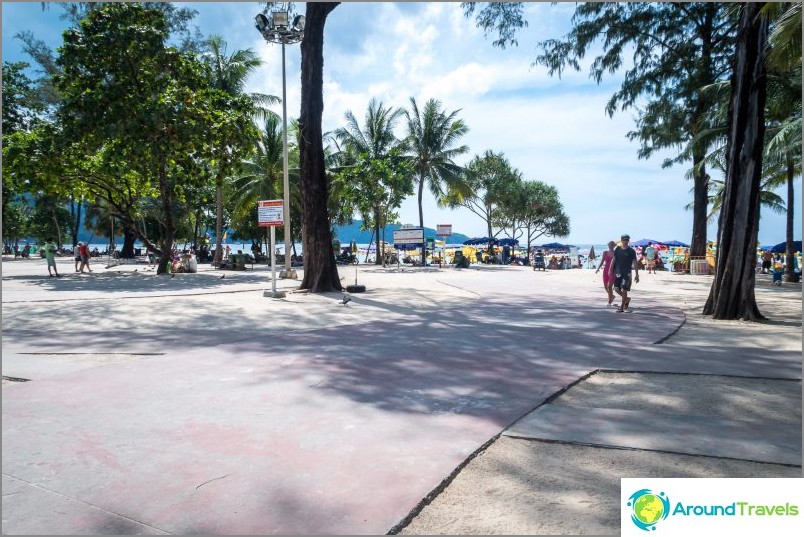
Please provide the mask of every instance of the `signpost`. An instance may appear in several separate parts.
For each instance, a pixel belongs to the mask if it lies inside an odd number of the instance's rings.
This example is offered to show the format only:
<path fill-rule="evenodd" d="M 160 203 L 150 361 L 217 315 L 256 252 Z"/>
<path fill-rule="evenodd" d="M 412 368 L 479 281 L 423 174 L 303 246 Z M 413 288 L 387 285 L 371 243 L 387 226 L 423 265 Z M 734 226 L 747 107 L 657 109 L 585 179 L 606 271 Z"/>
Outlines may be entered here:
<path fill-rule="evenodd" d="M 423 264 L 425 259 L 424 248 L 424 232 L 423 228 L 418 228 L 408 227 L 394 230 L 393 235 L 394 244 L 416 244 L 422 246 L 422 250 Z M 397 250 L 398 266 L 400 257 L 399 250 Z"/>
<path fill-rule="evenodd" d="M 285 296 L 285 292 L 276 292 L 275 249 L 275 227 L 284 225 L 284 217 L 283 200 L 274 200 L 258 201 L 258 225 L 261 227 L 268 227 L 270 230 L 269 249 L 269 253 L 271 261 L 272 291 L 265 291 L 263 296 L 275 298 L 281 298 Z M 285 251 L 285 256 L 289 253 Z"/>
<path fill-rule="evenodd" d="M 436 235 L 443 237 L 444 243 L 444 247 L 441 258 L 443 258 L 443 260 L 446 264 L 446 249 L 447 239 L 452 233 L 452 224 L 438 224 L 436 230 Z"/>

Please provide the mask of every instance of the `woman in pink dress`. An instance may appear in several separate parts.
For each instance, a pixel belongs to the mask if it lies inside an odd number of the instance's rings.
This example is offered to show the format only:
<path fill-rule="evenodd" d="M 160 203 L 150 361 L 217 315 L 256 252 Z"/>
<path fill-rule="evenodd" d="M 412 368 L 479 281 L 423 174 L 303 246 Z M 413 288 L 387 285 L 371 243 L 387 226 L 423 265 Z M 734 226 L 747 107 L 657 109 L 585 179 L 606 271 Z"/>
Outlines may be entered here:
<path fill-rule="evenodd" d="M 610 307 L 615 298 L 612 287 L 614 283 L 610 272 L 609 267 L 612 261 L 614 249 L 617 244 L 613 241 L 609 241 L 607 245 L 609 249 L 603 253 L 601 257 L 600 263 L 595 273 L 599 272 L 602 268 L 603 272 L 603 284 L 608 296 L 608 305 Z"/>

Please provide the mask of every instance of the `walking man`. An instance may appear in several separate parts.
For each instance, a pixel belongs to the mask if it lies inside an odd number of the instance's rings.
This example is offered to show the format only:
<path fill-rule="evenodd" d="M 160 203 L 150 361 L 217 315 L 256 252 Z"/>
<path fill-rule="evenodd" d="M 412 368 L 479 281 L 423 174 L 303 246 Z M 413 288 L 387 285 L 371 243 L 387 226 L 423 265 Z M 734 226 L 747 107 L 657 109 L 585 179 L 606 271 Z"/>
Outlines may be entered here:
<path fill-rule="evenodd" d="M 631 286 L 631 274 L 632 268 L 635 272 L 634 280 L 637 284 L 639 281 L 637 256 L 635 250 L 629 246 L 630 236 L 626 234 L 621 236 L 621 246 L 617 246 L 614 250 L 613 255 L 613 259 L 609 267 L 611 278 L 614 283 L 614 289 L 622 298 L 621 304 L 616 311 L 620 313 L 628 311 L 631 298 L 627 296 Z"/>
<path fill-rule="evenodd" d="M 57 273 L 55 258 L 56 247 L 51 238 L 48 238 L 43 246 L 43 250 L 45 254 L 49 276 L 53 278 L 54 274 L 57 278 L 61 276 Z"/>
<path fill-rule="evenodd" d="M 651 270 L 655 275 L 655 257 L 656 251 L 650 241 L 644 251 L 646 263 L 646 267 L 649 274 L 651 273 Z"/>

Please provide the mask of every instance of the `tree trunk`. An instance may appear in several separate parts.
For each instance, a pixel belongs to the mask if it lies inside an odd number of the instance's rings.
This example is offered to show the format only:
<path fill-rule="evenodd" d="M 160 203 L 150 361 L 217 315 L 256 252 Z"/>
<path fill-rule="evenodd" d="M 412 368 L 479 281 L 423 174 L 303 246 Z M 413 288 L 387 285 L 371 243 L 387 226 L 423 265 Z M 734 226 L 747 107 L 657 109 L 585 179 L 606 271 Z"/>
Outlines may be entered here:
<path fill-rule="evenodd" d="M 78 201 L 76 205 L 75 198 L 71 196 L 70 210 L 71 216 L 71 224 L 72 246 L 74 250 L 77 246 L 81 217 L 82 202 Z"/>
<path fill-rule="evenodd" d="M 706 256 L 707 242 L 708 193 L 709 187 L 709 176 L 702 167 L 699 171 L 694 171 L 694 195 L 692 235 L 689 252 L 691 257 L 702 257 Z M 693 151 L 693 170 L 705 157 L 705 153 L 698 151 Z"/>
<path fill-rule="evenodd" d="M 718 231 L 718 248 L 714 281 L 703 313 L 717 319 L 739 319 L 756 321 L 764 319 L 757 306 L 755 296 L 755 271 L 757 238 L 759 222 L 759 200 L 764 130 L 764 110 L 766 94 L 766 83 L 763 51 L 767 42 L 768 25 L 766 17 L 758 15 L 765 3 L 745 3 L 742 8 L 731 85 L 727 146 L 727 173 Z"/>
<path fill-rule="evenodd" d="M 787 202 L 786 225 L 786 256 L 785 281 L 790 282 L 794 282 L 794 250 L 793 246 L 794 236 L 794 192 L 793 183 L 795 176 L 795 171 L 793 161 L 791 156 L 788 151 L 786 160 L 787 168 Z"/>
<path fill-rule="evenodd" d="M 216 182 L 216 238 L 215 251 L 213 261 L 213 266 L 219 267 L 222 259 L 222 244 L 223 222 L 223 187 L 222 176 L 219 176 Z M 219 175 L 222 173 L 219 169 Z"/>
<path fill-rule="evenodd" d="M 157 270 L 157 274 L 163 274 L 169 271 L 167 268 L 172 262 L 172 256 L 174 232 L 174 225 L 172 207 L 172 188 L 168 181 L 165 163 L 160 162 L 158 172 L 159 185 L 162 204 L 164 235 L 161 247 L 160 261 Z"/>
<path fill-rule="evenodd" d="M 366 256 L 363 263 L 367 263 L 368 261 L 370 248 L 372 244 L 373 239 L 374 241 L 375 232 L 373 229 L 372 232 L 367 250 Z M 377 251 L 377 249 L 375 246 L 375 251 Z"/>
<path fill-rule="evenodd" d="M 694 185 L 692 237 L 690 243 L 690 257 L 702 257 L 706 255 L 707 245 L 708 199 L 709 182 L 710 178 L 702 164 L 707 152 L 707 147 L 696 144 L 692 152 L 693 176 Z M 700 67 L 697 71 L 696 87 L 703 87 L 713 83 L 712 70 L 713 28 L 717 7 L 713 2 L 706 6 L 706 13 L 705 18 L 698 31 L 701 44 L 701 57 L 699 63 Z M 697 92 L 695 110 L 691 120 L 691 138 L 695 139 L 700 131 L 700 121 L 712 106 L 711 99 L 705 93 Z"/>
<path fill-rule="evenodd" d="M 323 3 L 311 2 L 306 4 L 306 24 L 304 37 L 301 43 L 301 110 L 299 124 L 301 133 L 300 152 L 300 185 L 302 208 L 304 275 L 299 289 L 307 289 L 312 292 L 342 291 L 342 289 L 332 249 L 332 239 L 328 211 L 329 187 L 325 169 L 322 132 L 323 94 L 323 46 L 324 28 L 327 16 L 339 3 Z"/>
<path fill-rule="evenodd" d="M 418 194 L 418 198 L 419 220 L 420 226 L 423 230 L 424 227 L 423 222 L 423 192 L 425 179 L 423 175 L 419 177 Z"/>
<path fill-rule="evenodd" d="M 136 238 L 136 234 L 135 232 L 128 223 L 124 223 L 123 228 L 123 244 L 121 252 L 119 257 L 126 259 L 130 259 L 135 257 L 134 252 L 134 245 Z"/>
<path fill-rule="evenodd" d="M 375 256 L 375 265 L 382 265 L 382 260 L 379 254 L 379 247 L 380 227 L 381 223 L 380 208 L 375 206 L 375 213 L 374 217 L 375 223 L 375 232 L 378 239 L 378 247 L 377 249 L 378 255 Z"/>

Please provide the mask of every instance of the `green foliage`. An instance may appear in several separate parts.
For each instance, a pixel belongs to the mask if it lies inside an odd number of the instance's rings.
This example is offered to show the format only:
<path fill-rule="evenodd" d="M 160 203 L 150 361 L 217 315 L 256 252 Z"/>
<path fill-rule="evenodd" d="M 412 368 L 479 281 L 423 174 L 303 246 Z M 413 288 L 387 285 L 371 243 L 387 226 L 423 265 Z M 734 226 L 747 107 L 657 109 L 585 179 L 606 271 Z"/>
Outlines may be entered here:
<path fill-rule="evenodd" d="M 338 164 L 335 168 L 330 190 L 339 203 L 339 208 L 343 215 L 339 222 L 350 222 L 355 212 L 360 213 L 362 220 L 377 229 L 383 228 L 405 197 L 413 193 L 413 169 L 411 161 L 404 157 L 405 144 L 394 135 L 394 128 L 404 114 L 403 110 L 384 107 L 382 103 L 372 99 L 369 103 L 362 127 L 350 110 L 345 113 L 347 125 L 333 133 L 343 149 L 337 153 Z"/>
<path fill-rule="evenodd" d="M 27 204 L 20 201 L 6 203 L 4 200 L 2 219 L 2 227 L 3 239 L 5 243 L 14 243 L 29 234 L 30 209 Z"/>
<path fill-rule="evenodd" d="M 2 71 L 2 130 L 4 137 L 17 131 L 27 131 L 34 127 L 40 116 L 45 110 L 45 105 L 40 98 L 32 80 L 26 75 L 25 71 L 30 65 L 25 62 L 3 62 Z"/>
<path fill-rule="evenodd" d="M 565 213 L 556 187 L 539 181 L 520 181 L 512 184 L 502 195 L 503 210 L 498 211 L 495 224 L 504 229 L 510 228 L 513 232 L 509 235 L 515 239 L 514 232 L 524 232 L 528 246 L 536 239 L 543 235 L 558 237 L 567 237 L 570 232 L 570 219 Z"/>
<path fill-rule="evenodd" d="M 231 162 L 243 155 L 257 131 L 251 122 L 253 107 L 248 97 L 230 94 L 210 86 L 207 67 L 194 56 L 165 45 L 170 27 L 162 11 L 147 9 L 139 5 L 110 3 L 90 13 L 77 28 L 66 32 L 57 62 L 63 72 L 55 78 L 63 99 L 59 117 L 65 127 L 61 139 L 96 159 L 98 169 L 92 179 L 82 178 L 92 189 L 92 193 L 110 202 L 129 225 L 140 224 L 136 208 L 141 196 L 160 195 L 162 212 L 159 219 L 166 248 L 172 244 L 175 222 L 182 216 L 179 206 L 187 203 L 211 177 L 210 163 L 225 157 Z M 122 201 L 119 182 L 121 175 L 129 180 Z M 139 229 L 140 236 L 147 245 L 150 241 Z"/>
<path fill-rule="evenodd" d="M 505 202 L 506 196 L 521 180 L 521 173 L 513 167 L 502 152 L 496 154 L 488 149 L 483 155 L 476 155 L 465 168 L 465 183 L 471 191 L 471 195 L 450 194 L 446 196 L 446 205 L 451 208 L 464 207 L 483 219 L 486 223 L 489 236 L 497 236 L 491 231 L 495 221 L 504 220 Z"/>
<path fill-rule="evenodd" d="M 493 45 L 504 49 L 507 46 L 517 46 L 518 42 L 515 37 L 517 31 L 522 28 L 527 27 L 528 23 L 523 17 L 523 2 L 489 2 L 477 11 L 478 2 L 463 2 L 461 6 L 468 18 L 476 13 L 476 25 L 483 29 L 486 37 L 496 32 L 499 38 L 493 42 Z"/>
<path fill-rule="evenodd" d="M 406 146 L 408 155 L 419 184 L 419 202 L 420 224 L 423 228 L 422 199 L 423 188 L 426 184 L 439 204 L 446 205 L 448 199 L 458 200 L 472 193 L 464 179 L 463 168 L 453 162 L 455 158 L 469 151 L 468 145 L 457 145 L 459 141 L 468 131 L 468 126 L 458 117 L 459 109 L 448 113 L 442 110 L 441 102 L 433 98 L 426 102 L 424 108 L 420 111 L 415 99 L 411 97 L 411 111 L 406 110 L 407 128 Z"/>

